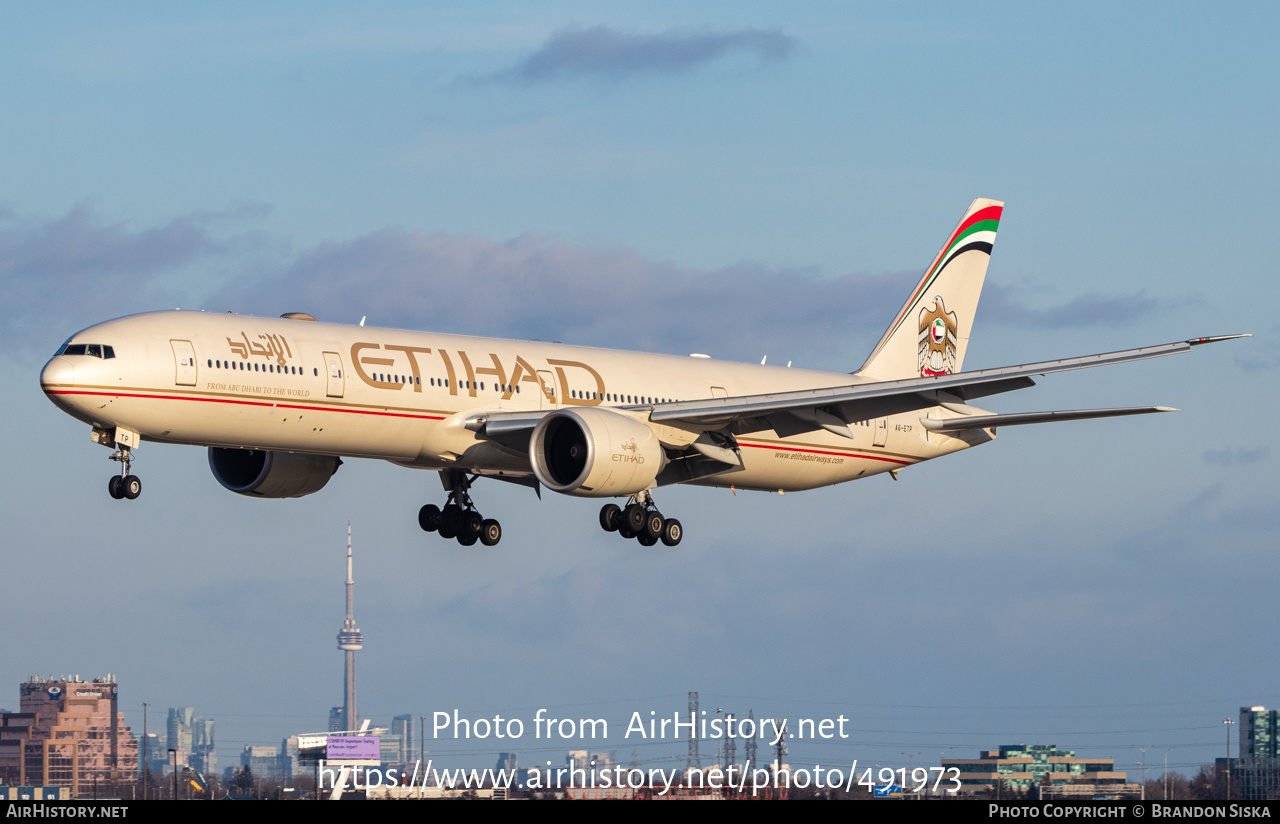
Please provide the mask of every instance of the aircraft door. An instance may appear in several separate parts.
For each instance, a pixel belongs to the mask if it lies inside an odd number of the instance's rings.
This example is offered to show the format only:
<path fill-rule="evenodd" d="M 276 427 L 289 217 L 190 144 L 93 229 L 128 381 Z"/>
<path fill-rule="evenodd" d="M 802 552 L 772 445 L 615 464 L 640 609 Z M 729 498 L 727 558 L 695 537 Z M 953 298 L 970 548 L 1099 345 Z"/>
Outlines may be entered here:
<path fill-rule="evenodd" d="M 344 390 L 344 380 L 341 356 L 337 353 L 324 351 L 323 355 L 326 367 L 327 385 L 327 397 L 343 398 Z"/>
<path fill-rule="evenodd" d="M 540 386 L 541 395 L 540 404 L 540 409 L 549 409 L 556 408 L 558 404 L 555 379 L 550 371 L 542 370 L 538 370 L 537 375 Z"/>
<path fill-rule="evenodd" d="M 887 426 L 887 418 L 877 418 L 874 423 L 874 432 L 873 445 L 877 447 L 882 447 L 886 445 L 888 429 Z"/>
<path fill-rule="evenodd" d="M 191 342 L 183 340 L 170 340 L 175 359 L 175 384 L 182 386 L 195 386 L 197 382 L 197 367 L 195 357 L 194 348 Z"/>

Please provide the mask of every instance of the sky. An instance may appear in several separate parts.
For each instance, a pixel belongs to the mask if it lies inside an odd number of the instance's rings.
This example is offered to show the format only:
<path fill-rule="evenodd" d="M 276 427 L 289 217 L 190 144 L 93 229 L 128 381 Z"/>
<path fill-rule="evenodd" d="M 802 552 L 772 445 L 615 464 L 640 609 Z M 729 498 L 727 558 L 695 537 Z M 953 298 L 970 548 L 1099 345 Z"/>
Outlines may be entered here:
<path fill-rule="evenodd" d="M 1153 778 L 1164 762 L 1188 772 L 1226 751 L 1224 720 L 1244 705 L 1280 705 L 1274 642 L 1278 479 L 1265 422 L 1279 401 L 1274 234 L 1280 178 L 1275 5 L 1110 4 L 620 3 L 227 3 L 212 8 L 157 3 L 8 5 L 0 31 L 0 362 L 10 470 L 0 475 L 5 593 L 0 604 L 0 706 L 15 711 L 27 676 L 116 674 L 128 724 L 162 727 L 165 708 L 184 705 L 215 721 L 221 766 L 237 764 L 241 749 L 324 728 L 341 693 L 346 521 L 354 534 L 360 716 L 382 726 L 401 713 L 426 717 L 429 757 L 482 767 L 509 749 L 526 765 L 560 762 L 577 741 L 533 737 L 535 715 L 609 720 L 609 738 L 581 745 L 654 767 L 678 764 L 686 742 L 623 735 L 633 714 L 671 716 L 698 690 L 702 709 L 763 717 L 847 719 L 848 738 L 788 741 L 793 765 L 922 765 L 1012 743 L 1052 743 Z M 679 548 L 644 548 L 599 530 L 596 502 L 479 481 L 472 497 L 505 527 L 499 547 L 465 549 L 417 529 L 417 507 L 444 498 L 434 473 L 350 459 L 321 492 L 299 500 L 251 501 L 220 488 L 198 448 L 144 444 L 133 466 L 147 487 L 135 503 L 108 498 L 109 454 L 41 395 L 38 370 L 69 334 L 108 317 L 176 307 L 269 316 L 303 310 L 323 320 L 591 345 L 848 371 L 857 368 L 973 197 L 1007 202 L 965 366 L 983 368 L 1245 331 L 1255 336 L 1155 361 L 1054 376 L 983 404 L 996 412 L 1160 404 L 1178 414 L 1003 429 L 996 442 L 888 477 L 787 496 L 693 488 L 661 488 L 657 504 L 687 529 Z M 520 740 L 431 738 L 434 712 L 520 719 Z"/>

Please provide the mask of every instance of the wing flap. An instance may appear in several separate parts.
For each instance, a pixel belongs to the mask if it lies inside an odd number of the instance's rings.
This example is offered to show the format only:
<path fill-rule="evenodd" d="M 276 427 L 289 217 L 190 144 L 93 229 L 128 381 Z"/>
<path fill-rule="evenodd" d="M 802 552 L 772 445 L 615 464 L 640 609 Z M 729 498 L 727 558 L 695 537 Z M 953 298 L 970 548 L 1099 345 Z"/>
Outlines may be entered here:
<path fill-rule="evenodd" d="M 1048 411 L 1044 412 L 976 415 L 956 418 L 940 419 L 921 418 L 920 422 L 924 428 L 932 432 L 948 432 L 1008 426 L 1146 414 L 1179 411 L 1171 407 L 1151 406 L 1143 407 L 1113 408 L 1078 410 Z"/>

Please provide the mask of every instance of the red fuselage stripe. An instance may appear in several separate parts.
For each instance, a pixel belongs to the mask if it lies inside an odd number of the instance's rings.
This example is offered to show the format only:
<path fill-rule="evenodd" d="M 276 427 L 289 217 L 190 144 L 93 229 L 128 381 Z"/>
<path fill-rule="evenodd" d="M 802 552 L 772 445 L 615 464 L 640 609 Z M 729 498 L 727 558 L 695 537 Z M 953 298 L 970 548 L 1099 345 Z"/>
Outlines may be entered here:
<path fill-rule="evenodd" d="M 242 405 L 311 411 L 319 411 L 434 420 L 443 420 L 444 416 L 372 410 L 367 410 L 322 406 L 314 406 L 265 401 L 148 394 L 62 390 L 45 390 L 48 395 L 81 395 L 126 398 L 153 399 L 180 401 L 190 401 Z"/>

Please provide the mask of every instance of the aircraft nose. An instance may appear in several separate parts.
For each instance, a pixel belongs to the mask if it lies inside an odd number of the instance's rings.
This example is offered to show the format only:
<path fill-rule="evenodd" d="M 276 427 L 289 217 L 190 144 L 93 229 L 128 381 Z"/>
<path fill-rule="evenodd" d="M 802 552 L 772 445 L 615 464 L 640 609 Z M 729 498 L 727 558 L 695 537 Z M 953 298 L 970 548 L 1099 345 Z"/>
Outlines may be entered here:
<path fill-rule="evenodd" d="M 54 387 L 75 385 L 75 370 L 74 365 L 68 358 L 59 356 L 52 359 L 48 362 L 42 371 L 40 380 L 42 388 L 47 391 Z"/>

